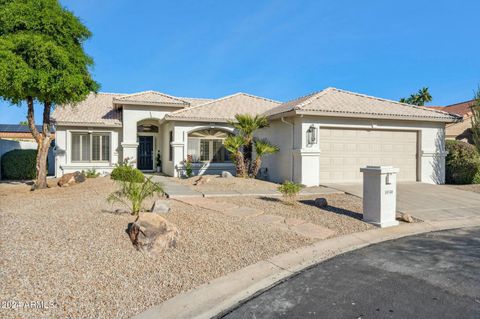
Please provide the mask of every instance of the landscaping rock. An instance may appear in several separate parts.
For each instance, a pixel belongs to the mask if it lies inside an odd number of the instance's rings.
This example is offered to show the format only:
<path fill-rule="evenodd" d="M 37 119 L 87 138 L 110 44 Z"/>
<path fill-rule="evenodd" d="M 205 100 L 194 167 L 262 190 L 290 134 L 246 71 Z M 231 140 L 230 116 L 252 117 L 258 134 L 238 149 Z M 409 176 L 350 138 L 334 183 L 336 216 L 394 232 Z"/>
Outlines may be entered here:
<path fill-rule="evenodd" d="M 166 200 L 155 200 L 155 201 L 150 211 L 153 213 L 168 213 L 170 210 L 170 203 Z"/>
<path fill-rule="evenodd" d="M 126 209 L 117 209 L 113 212 L 115 212 L 115 214 L 130 214 L 130 211 Z"/>
<path fill-rule="evenodd" d="M 230 172 L 226 171 L 222 171 L 221 176 L 223 178 L 232 178 L 233 176 Z"/>
<path fill-rule="evenodd" d="M 86 180 L 86 176 L 82 173 L 78 171 L 77 172 L 64 174 L 59 180 L 56 184 L 61 187 L 65 187 L 84 182 Z"/>
<path fill-rule="evenodd" d="M 202 185 L 207 183 L 210 182 L 210 178 L 201 176 L 201 177 L 196 180 L 193 185 L 196 186 Z"/>
<path fill-rule="evenodd" d="M 397 214 L 397 219 L 401 221 L 409 223 L 413 223 L 414 221 L 413 217 L 409 214 L 405 213 L 401 213 Z"/>
<path fill-rule="evenodd" d="M 166 249 L 176 247 L 179 236 L 179 231 L 176 226 L 175 226 L 159 215 L 154 213 L 141 213 L 139 220 L 133 223 L 129 224 L 127 231 L 134 246 L 139 250 L 146 251 L 155 254 L 160 253 Z"/>
<path fill-rule="evenodd" d="M 320 207 L 320 208 L 328 206 L 328 202 L 326 198 L 316 198 L 314 202 L 315 206 Z"/>

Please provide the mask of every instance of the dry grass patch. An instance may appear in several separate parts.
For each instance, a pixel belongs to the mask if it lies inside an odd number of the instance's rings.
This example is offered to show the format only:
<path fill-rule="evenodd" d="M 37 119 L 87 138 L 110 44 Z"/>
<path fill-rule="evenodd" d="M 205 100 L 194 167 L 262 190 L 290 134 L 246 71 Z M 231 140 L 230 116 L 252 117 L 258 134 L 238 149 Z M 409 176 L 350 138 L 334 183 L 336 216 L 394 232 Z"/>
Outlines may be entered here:
<path fill-rule="evenodd" d="M 165 218 L 177 226 L 181 233 L 177 248 L 169 250 L 157 257 L 147 257 L 134 249 L 125 231 L 127 224 L 133 217 L 128 214 L 115 214 L 115 209 L 122 206 L 112 206 L 104 199 L 116 186 L 107 178 L 95 178 L 75 186 L 64 188 L 53 187 L 49 189 L 30 192 L 30 186 L 0 184 L 0 224 L 2 288 L 0 292 L 0 300 L 35 301 L 55 302 L 56 306 L 50 309 L 1 310 L 2 318 L 72 317 L 77 318 L 127 318 L 178 294 L 233 271 L 267 258 L 312 243 L 309 239 L 268 226 L 253 223 L 172 201 L 172 210 Z M 57 181 L 51 179 L 52 186 Z"/>

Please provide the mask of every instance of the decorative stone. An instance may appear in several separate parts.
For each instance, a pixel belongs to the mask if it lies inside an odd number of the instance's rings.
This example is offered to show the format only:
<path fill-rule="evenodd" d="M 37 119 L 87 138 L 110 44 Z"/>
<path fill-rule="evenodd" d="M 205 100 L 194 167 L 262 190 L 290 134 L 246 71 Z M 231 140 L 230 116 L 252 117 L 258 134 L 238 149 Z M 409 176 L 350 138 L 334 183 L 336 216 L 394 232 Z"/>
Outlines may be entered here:
<path fill-rule="evenodd" d="M 196 186 L 202 185 L 207 183 L 210 182 L 210 178 L 202 176 L 200 177 L 195 181 L 193 185 Z"/>
<path fill-rule="evenodd" d="M 139 220 L 129 224 L 127 231 L 132 242 L 132 243 L 138 250 L 145 251 L 155 254 L 160 253 L 166 249 L 176 247 L 180 233 L 176 226 L 175 226 L 159 215 L 154 213 L 141 213 Z"/>
<path fill-rule="evenodd" d="M 401 213 L 397 214 L 397 219 L 404 222 L 409 223 L 413 223 L 414 221 L 413 217 L 409 214 L 405 213 Z"/>
<path fill-rule="evenodd" d="M 223 178 L 232 178 L 233 176 L 230 172 L 226 171 L 222 171 L 221 176 Z"/>
<path fill-rule="evenodd" d="M 328 202 L 326 198 L 316 198 L 314 202 L 314 203 L 316 207 L 320 207 L 320 208 L 328 206 Z"/>
<path fill-rule="evenodd" d="M 153 213 L 168 213 L 170 210 L 170 205 L 168 201 L 166 200 L 155 200 L 155 201 L 150 211 Z"/>
<path fill-rule="evenodd" d="M 84 182 L 86 180 L 86 176 L 82 173 L 78 171 L 75 171 L 77 172 L 64 174 L 59 180 L 57 183 L 58 186 L 63 187 L 67 187 L 76 184 Z"/>

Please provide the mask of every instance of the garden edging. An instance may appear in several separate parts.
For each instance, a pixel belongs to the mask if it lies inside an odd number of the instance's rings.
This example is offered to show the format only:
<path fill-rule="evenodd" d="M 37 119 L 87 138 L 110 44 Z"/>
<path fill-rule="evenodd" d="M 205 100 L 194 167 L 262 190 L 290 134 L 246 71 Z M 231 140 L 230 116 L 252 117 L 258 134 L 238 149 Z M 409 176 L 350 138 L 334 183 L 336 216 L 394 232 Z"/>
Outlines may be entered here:
<path fill-rule="evenodd" d="M 480 217 L 416 223 L 412 224 L 403 224 L 397 227 L 369 230 L 364 232 L 345 235 L 317 242 L 312 245 L 300 248 L 256 263 L 206 283 L 196 288 L 180 294 L 146 310 L 134 317 L 138 319 L 167 318 L 210 318 L 219 316 L 252 296 L 265 290 L 301 271 L 309 267 L 338 255 L 357 249 L 381 242 L 417 234 L 449 229 L 474 226 L 480 226 Z"/>

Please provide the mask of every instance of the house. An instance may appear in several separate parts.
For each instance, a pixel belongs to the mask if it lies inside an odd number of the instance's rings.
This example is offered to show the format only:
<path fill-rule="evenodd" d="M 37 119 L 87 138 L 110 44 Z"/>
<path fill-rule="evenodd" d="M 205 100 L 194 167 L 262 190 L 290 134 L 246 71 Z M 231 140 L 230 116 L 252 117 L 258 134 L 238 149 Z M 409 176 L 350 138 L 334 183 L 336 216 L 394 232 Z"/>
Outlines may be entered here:
<path fill-rule="evenodd" d="M 37 149 L 37 144 L 32 135 L 28 126 L 26 125 L 4 124 L 0 124 L 0 161 L 2 156 L 2 155 L 12 150 L 19 149 Z M 54 142 L 52 142 L 52 146 L 49 150 L 48 157 L 48 174 L 52 176 L 55 172 L 55 160 L 53 148 Z M 42 125 L 37 125 L 37 130 L 42 131 Z M 54 138 L 55 133 L 53 129 L 51 133 Z"/>
<path fill-rule="evenodd" d="M 235 167 L 223 146 L 223 139 L 236 132 L 228 123 L 237 114 L 248 113 L 266 115 L 270 120 L 271 126 L 258 131 L 257 137 L 266 138 L 280 147 L 280 152 L 265 158 L 262 165 L 264 174 L 272 181 L 292 180 L 309 186 L 335 182 L 361 182 L 360 167 L 367 165 L 391 165 L 400 168 L 399 180 L 432 183 L 443 183 L 445 166 L 444 136 L 446 123 L 453 123 L 462 119 L 457 116 L 441 111 L 410 105 L 333 88 L 327 89 L 284 103 L 244 93 L 239 93 L 217 99 L 201 99 L 177 97 L 154 91 L 126 94 L 97 93 L 89 95 L 86 100 L 75 106 L 56 107 L 52 117 L 56 125 L 56 175 L 89 168 L 106 173 L 110 172 L 115 164 L 127 158 L 133 159 L 140 170 L 155 171 L 157 153 L 161 160 L 161 169 L 165 174 L 178 177 L 183 175 L 185 170 L 183 162 L 188 156 L 193 162 L 194 172 L 198 174 L 234 171 Z"/>
<path fill-rule="evenodd" d="M 459 122 L 450 123 L 446 125 L 446 139 L 459 140 L 473 144 L 471 128 L 471 119 L 473 115 L 472 110 L 472 106 L 475 105 L 475 100 L 468 101 L 450 105 L 443 107 L 431 107 L 431 108 L 447 112 L 453 114 L 458 115 L 462 117 L 463 121 Z"/>

